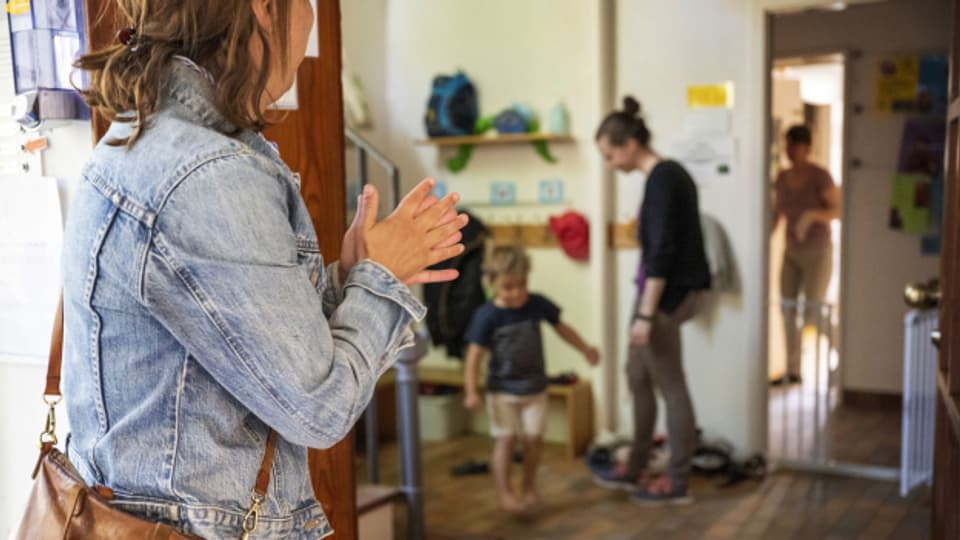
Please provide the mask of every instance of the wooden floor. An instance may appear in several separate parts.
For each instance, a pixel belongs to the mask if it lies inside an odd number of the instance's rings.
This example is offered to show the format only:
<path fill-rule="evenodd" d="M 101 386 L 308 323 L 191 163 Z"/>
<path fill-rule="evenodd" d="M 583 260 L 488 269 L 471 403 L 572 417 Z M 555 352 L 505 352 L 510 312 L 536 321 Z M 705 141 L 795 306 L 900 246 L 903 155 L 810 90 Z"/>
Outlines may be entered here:
<path fill-rule="evenodd" d="M 653 539 L 660 540 L 695 539 L 803 539 L 923 540 L 928 538 L 929 496 L 924 490 L 906 499 L 899 498 L 896 484 L 855 479 L 777 472 L 762 482 L 745 483 L 729 489 L 719 489 L 716 480 L 696 478 L 692 481 L 697 503 L 685 508 L 645 509 L 633 505 L 625 495 L 595 487 L 581 461 L 564 460 L 560 446 L 548 446 L 539 476 L 545 502 L 539 511 L 523 518 L 506 517 L 496 507 L 491 475 L 452 477 L 448 469 L 467 458 L 486 459 L 492 442 L 483 436 L 467 436 L 451 442 L 424 444 L 423 455 L 428 538 L 437 540 L 458 539 L 566 539 L 599 540 Z M 381 451 L 381 475 L 384 483 L 397 483 L 397 446 L 390 444 Z M 401 504 L 397 512 L 398 539 L 403 537 L 405 519 Z M 360 480 L 365 476 L 365 467 L 358 461 Z M 518 480 L 520 468 L 514 468 Z"/>
<path fill-rule="evenodd" d="M 901 432 L 901 410 L 892 408 L 838 405 L 837 393 L 816 395 L 811 385 L 807 384 L 803 386 L 795 385 L 786 388 L 771 387 L 769 397 L 769 448 L 771 457 L 805 461 L 815 459 L 891 468 L 898 468 L 900 464 Z M 818 398 L 820 407 L 816 407 Z"/>

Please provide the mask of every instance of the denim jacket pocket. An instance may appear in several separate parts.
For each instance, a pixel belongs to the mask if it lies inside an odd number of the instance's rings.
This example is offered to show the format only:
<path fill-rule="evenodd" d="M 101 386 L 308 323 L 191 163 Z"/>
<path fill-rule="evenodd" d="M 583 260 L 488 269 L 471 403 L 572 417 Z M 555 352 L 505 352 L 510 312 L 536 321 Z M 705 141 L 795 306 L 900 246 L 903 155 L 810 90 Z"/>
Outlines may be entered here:
<path fill-rule="evenodd" d="M 297 241 L 297 252 L 298 264 L 306 269 L 311 282 L 318 292 L 322 293 L 324 284 L 323 275 L 324 270 L 323 265 L 323 259 L 317 241 L 314 239 L 298 236 Z"/>

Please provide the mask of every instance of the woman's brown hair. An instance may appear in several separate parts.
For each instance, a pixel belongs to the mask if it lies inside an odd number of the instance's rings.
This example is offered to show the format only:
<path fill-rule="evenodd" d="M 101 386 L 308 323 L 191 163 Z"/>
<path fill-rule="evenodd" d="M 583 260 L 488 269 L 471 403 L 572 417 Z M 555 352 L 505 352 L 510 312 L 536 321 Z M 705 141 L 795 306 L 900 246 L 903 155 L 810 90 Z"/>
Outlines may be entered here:
<path fill-rule="evenodd" d="M 623 146 L 631 137 L 642 147 L 649 147 L 652 135 L 642 116 L 640 103 L 630 95 L 623 97 L 623 109 L 609 113 L 598 128 L 594 139 L 598 141 L 603 137 L 607 137 L 609 142 L 613 146 Z"/>
<path fill-rule="evenodd" d="M 274 56 L 265 32 L 258 23 L 252 7 L 252 0 L 112 0 L 118 11 L 121 30 L 129 27 L 130 35 L 103 49 L 82 55 L 74 66 L 87 72 L 89 84 L 81 93 L 90 107 L 110 121 L 134 122 L 134 130 L 128 139 L 107 142 L 116 145 L 132 145 L 139 137 L 165 90 L 165 78 L 170 61 L 177 55 L 189 58 L 210 73 L 215 83 L 215 104 L 219 113 L 237 129 L 261 129 L 267 124 L 261 104 Z M 291 0 L 273 0 L 274 31 L 282 51 L 288 48 Z M 258 40 L 263 49 L 262 62 L 256 62 L 250 52 L 250 40 Z M 106 20 L 102 12 L 97 18 L 100 25 Z M 286 53 L 279 55 L 286 62 Z"/>

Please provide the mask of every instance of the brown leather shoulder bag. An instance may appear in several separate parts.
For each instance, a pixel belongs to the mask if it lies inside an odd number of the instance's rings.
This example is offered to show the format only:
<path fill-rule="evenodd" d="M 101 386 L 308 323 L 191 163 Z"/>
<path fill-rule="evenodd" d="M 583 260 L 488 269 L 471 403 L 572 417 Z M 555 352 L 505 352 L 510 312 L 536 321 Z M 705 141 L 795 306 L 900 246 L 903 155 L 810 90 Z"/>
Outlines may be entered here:
<path fill-rule="evenodd" d="M 54 324 L 45 389 L 43 399 L 49 408 L 44 430 L 40 436 L 40 455 L 33 471 L 34 482 L 23 517 L 13 537 L 17 540 L 112 540 L 116 539 L 177 540 L 198 539 L 198 537 L 184 534 L 167 524 L 152 522 L 114 508 L 110 503 L 113 492 L 106 486 L 89 487 L 64 454 L 57 449 L 55 407 L 61 400 L 60 383 L 63 331 L 63 298 L 61 293 Z M 261 505 L 265 499 L 275 450 L 276 434 L 270 430 L 264 458 L 258 475 L 251 506 L 243 521 L 243 530 L 237 533 L 244 540 L 256 529 Z"/>

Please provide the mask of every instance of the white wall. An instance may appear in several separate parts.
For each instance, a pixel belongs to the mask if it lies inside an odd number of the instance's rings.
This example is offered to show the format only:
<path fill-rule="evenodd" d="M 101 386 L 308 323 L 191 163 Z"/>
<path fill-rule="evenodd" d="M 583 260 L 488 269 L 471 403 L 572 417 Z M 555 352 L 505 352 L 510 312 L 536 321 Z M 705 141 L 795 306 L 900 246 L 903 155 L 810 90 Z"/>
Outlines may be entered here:
<path fill-rule="evenodd" d="M 573 208 L 585 214 L 592 224 L 593 255 L 589 264 L 571 262 L 559 249 L 532 249 L 531 287 L 553 298 L 564 310 L 564 318 L 591 342 L 603 345 L 606 313 L 602 307 L 605 227 L 605 175 L 592 144 L 592 128 L 606 106 L 601 106 L 605 64 L 599 56 L 605 39 L 601 34 L 604 2 L 534 0 L 519 3 L 506 0 L 486 1 L 482 5 L 433 0 L 365 0 L 342 3 L 344 42 L 351 62 L 363 78 L 374 113 L 375 130 L 368 135 L 400 168 L 405 189 L 429 175 L 447 184 L 448 190 L 461 192 L 465 205 L 486 222 L 545 222 L 549 216 Z M 442 163 L 451 155 L 434 147 L 415 147 L 413 141 L 426 137 L 422 120 L 432 77 L 464 69 L 478 86 L 481 115 L 497 113 L 516 101 L 526 102 L 539 113 L 545 125 L 547 110 L 560 100 L 567 106 L 576 143 L 550 146 L 559 163 L 553 165 L 543 162 L 529 145 L 477 147 L 466 170 L 456 175 L 446 171 Z M 539 179 L 563 179 L 567 204 L 549 207 L 523 206 L 498 210 L 488 207 L 491 180 L 516 182 L 518 202 L 536 201 Z M 603 371 L 592 372 L 579 355 L 548 330 L 544 333 L 550 373 L 571 369 L 600 381 Z M 434 350 L 426 363 L 459 369 L 459 362 L 449 361 L 440 350 Z M 385 36 L 366 37 L 385 28 Z"/>
<path fill-rule="evenodd" d="M 842 12 L 809 12 L 775 18 L 773 25 L 773 46 L 776 55 L 857 50 L 864 54 L 850 62 L 849 103 L 863 105 L 864 114 L 848 114 L 849 134 L 848 159 L 861 159 L 863 167 L 849 169 L 845 186 L 847 278 L 841 300 L 843 308 L 843 380 L 845 389 L 875 392 L 900 392 L 902 383 L 903 317 L 907 310 L 902 299 L 903 286 L 910 281 L 924 280 L 939 274 L 939 257 L 921 257 L 918 236 L 888 229 L 887 224 L 892 178 L 895 173 L 903 124 L 908 114 L 878 114 L 873 111 L 874 71 L 879 54 L 946 51 L 949 45 L 950 27 L 950 2 L 943 0 L 900 0 L 854 7 Z"/>
<path fill-rule="evenodd" d="M 755 74 L 763 69 L 763 17 L 751 2 L 730 0 L 678 0 L 670 2 L 640 2 L 621 0 L 617 6 L 617 95 L 630 94 L 640 100 L 653 136 L 653 146 L 666 152 L 670 141 L 681 136 L 686 110 L 686 86 L 731 81 L 735 88 L 735 105 L 732 111 L 732 133 L 738 145 L 732 180 L 724 184 L 700 187 L 701 210 L 720 219 L 731 239 L 743 282 L 742 294 L 721 297 L 710 326 L 698 320 L 683 328 L 685 367 L 698 422 L 711 435 L 719 435 L 733 442 L 740 452 L 760 450 L 764 447 L 765 416 L 763 381 L 766 371 L 760 345 L 765 342 L 762 322 L 764 213 L 763 170 L 764 149 L 762 124 L 757 122 L 764 98 L 763 89 L 755 84 Z M 619 300 L 617 308 L 618 348 L 621 363 L 625 362 L 627 316 L 635 289 L 632 283 L 639 254 L 625 251 L 617 255 Z M 634 214 L 641 199 L 643 180 L 639 175 L 617 178 L 617 218 Z M 621 431 L 630 431 L 629 399 L 622 398 Z M 619 395 L 628 396 L 624 384 Z"/>
<path fill-rule="evenodd" d="M 0 345 L 0 442 L 0 504 L 0 538 L 5 538 L 18 519 L 31 484 L 30 474 L 37 458 L 37 440 L 45 418 L 46 408 L 41 399 L 45 383 L 46 357 L 14 357 L 4 354 Z M 51 148 L 43 153 L 44 175 L 58 178 L 61 196 L 61 204 L 65 212 L 76 186 L 80 167 L 88 158 L 92 146 L 89 122 L 74 122 L 47 132 Z M 66 409 L 62 404 L 57 408 L 58 432 L 62 441 L 69 429 L 69 421 L 66 415 Z M 46 341 L 39 346 L 43 349 L 49 345 Z"/>

